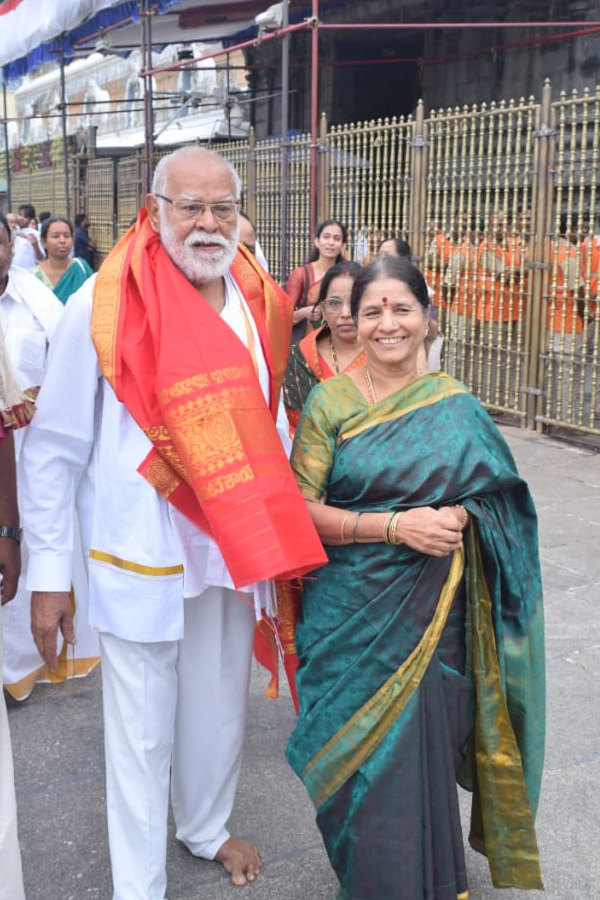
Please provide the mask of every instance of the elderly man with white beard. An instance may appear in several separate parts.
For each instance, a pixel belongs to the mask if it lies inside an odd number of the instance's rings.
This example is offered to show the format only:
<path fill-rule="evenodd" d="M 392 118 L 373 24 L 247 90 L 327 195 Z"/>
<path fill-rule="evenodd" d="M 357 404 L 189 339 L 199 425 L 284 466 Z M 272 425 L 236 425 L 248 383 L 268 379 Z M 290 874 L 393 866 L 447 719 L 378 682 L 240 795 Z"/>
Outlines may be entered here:
<path fill-rule="evenodd" d="M 273 612 L 271 579 L 293 577 L 322 564 L 326 559 L 287 464 L 288 432 L 280 394 L 291 330 L 292 304 L 237 240 L 240 182 L 233 168 L 217 154 L 197 148 L 184 148 L 159 161 L 145 209 L 99 270 L 70 300 L 54 340 L 33 426 L 27 442 L 26 483 L 23 498 L 31 555 L 27 581 L 32 594 L 32 623 L 38 649 L 50 667 L 55 667 L 58 627 L 68 642 L 74 641 L 70 599 L 70 545 L 75 504 L 89 556 L 90 624 L 99 631 L 102 663 L 109 839 L 115 900 L 165 900 L 167 819 L 169 782 L 177 836 L 195 856 L 220 861 L 237 886 L 253 880 L 261 870 L 258 849 L 226 831 L 239 775 L 255 618 Z"/>

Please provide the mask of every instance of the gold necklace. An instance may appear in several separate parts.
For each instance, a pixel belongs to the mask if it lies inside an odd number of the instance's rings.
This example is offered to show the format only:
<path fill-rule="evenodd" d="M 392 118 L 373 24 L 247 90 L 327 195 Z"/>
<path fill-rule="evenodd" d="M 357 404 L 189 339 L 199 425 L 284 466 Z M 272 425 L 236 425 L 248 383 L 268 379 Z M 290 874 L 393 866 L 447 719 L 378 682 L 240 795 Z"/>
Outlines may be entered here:
<path fill-rule="evenodd" d="M 375 392 L 371 376 L 366 364 L 364 369 L 365 375 L 365 379 L 370 398 L 371 405 L 376 405 L 378 402 L 377 396 Z"/>
<path fill-rule="evenodd" d="M 332 361 L 334 368 L 336 374 L 339 374 L 339 367 L 338 360 L 334 345 L 330 335 L 330 349 Z"/>

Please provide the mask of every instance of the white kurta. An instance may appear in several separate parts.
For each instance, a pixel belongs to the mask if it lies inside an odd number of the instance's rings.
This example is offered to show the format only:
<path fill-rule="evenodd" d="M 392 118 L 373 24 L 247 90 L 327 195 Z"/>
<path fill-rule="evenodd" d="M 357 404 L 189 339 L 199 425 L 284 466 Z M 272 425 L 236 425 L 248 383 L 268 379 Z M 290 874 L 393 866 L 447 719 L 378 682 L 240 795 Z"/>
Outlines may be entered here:
<path fill-rule="evenodd" d="M 40 386 L 44 378 L 49 343 L 63 314 L 64 307 L 51 291 L 34 276 L 19 267 L 11 266 L 7 287 L 0 297 L 0 322 L 8 354 L 16 380 L 22 389 Z M 10 693 L 17 699 L 24 699 L 30 692 L 37 679 L 47 680 L 47 674 L 32 638 L 30 624 L 29 594 L 22 579 L 15 599 L 6 607 L 3 618 L 4 650 L 3 681 Z M 80 553 L 75 562 L 76 597 L 78 606 L 78 647 L 68 660 L 65 668 L 74 674 L 86 672 L 97 663 L 99 654 L 97 637 L 87 626 L 87 584 Z M 20 429 L 15 432 L 18 490 L 22 493 L 24 466 L 20 451 L 28 429 Z M 27 564 L 27 543 L 23 543 L 23 571 Z"/>
<path fill-rule="evenodd" d="M 90 326 L 94 281 L 92 277 L 71 297 L 50 350 L 50 363 L 24 447 L 26 462 L 22 503 L 30 555 L 26 579 L 28 590 L 68 590 L 71 582 L 74 509 L 70 500 L 76 493 L 84 548 L 89 551 L 90 622 L 93 628 L 133 641 L 179 640 L 183 635 L 183 598 L 197 596 L 208 586 L 233 588 L 233 583 L 216 543 L 179 513 L 136 471 L 152 445 L 102 376 L 91 337 Z M 221 316 L 246 345 L 246 318 L 254 333 L 260 381 L 267 403 L 269 387 L 268 373 L 253 318 L 232 277 L 226 277 L 226 304 Z M 267 582 L 243 589 L 257 610 L 270 607 Z M 291 448 L 285 409 L 280 401 L 277 428 L 286 451 Z"/>

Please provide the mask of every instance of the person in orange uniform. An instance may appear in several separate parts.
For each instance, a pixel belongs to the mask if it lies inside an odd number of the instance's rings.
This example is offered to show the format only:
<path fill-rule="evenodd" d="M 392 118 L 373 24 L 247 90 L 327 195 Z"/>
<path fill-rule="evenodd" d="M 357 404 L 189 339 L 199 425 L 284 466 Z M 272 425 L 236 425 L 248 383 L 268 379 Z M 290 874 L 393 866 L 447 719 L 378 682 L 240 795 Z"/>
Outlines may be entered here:
<path fill-rule="evenodd" d="M 491 214 L 489 221 L 489 236 L 482 239 L 477 252 L 477 266 L 478 296 L 476 312 L 477 319 L 483 326 L 477 340 L 484 358 L 479 360 L 479 368 L 482 374 L 483 400 L 496 406 L 504 406 L 508 400 L 507 391 L 511 392 L 516 385 L 514 377 L 505 381 L 499 377 L 505 371 L 512 376 L 515 371 L 520 305 L 519 283 L 521 268 L 521 254 L 517 247 L 507 241 L 507 221 L 503 210 L 497 210 Z"/>
<path fill-rule="evenodd" d="M 578 377 L 573 379 L 573 389 L 569 386 L 569 371 L 573 366 L 576 358 L 581 352 L 582 319 L 578 309 L 578 299 L 581 282 L 581 263 L 582 251 L 578 248 L 579 236 L 577 217 L 561 214 L 558 241 L 551 244 L 552 271 L 547 313 L 548 345 L 549 354 L 548 375 L 552 385 L 550 395 L 556 404 L 551 413 L 561 420 L 568 416 L 569 405 L 573 404 L 573 390 L 577 390 Z"/>
<path fill-rule="evenodd" d="M 459 218 L 456 234 L 457 241 L 453 242 L 443 282 L 442 289 L 445 304 L 448 308 L 448 316 L 450 336 L 449 353 L 449 371 L 456 378 L 465 381 L 469 378 L 470 349 L 472 342 L 472 327 L 474 308 L 474 294 L 477 271 L 477 249 L 479 238 L 479 232 L 475 218 L 468 221 L 465 214 Z"/>
<path fill-rule="evenodd" d="M 434 293 L 433 302 L 438 309 L 442 301 L 442 280 L 451 254 L 452 243 L 449 235 L 444 232 L 436 221 L 431 221 L 428 233 L 428 243 L 425 260 L 426 266 L 425 276 Z"/>

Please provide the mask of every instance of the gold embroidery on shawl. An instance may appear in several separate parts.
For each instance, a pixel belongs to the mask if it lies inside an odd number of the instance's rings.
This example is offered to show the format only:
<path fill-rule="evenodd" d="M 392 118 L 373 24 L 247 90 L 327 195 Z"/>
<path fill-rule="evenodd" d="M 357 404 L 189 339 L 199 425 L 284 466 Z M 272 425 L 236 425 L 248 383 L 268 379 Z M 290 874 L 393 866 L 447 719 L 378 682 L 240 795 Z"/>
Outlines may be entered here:
<path fill-rule="evenodd" d="M 250 466 L 248 465 L 240 469 L 225 476 L 220 476 L 213 479 L 205 485 L 199 485 L 199 492 L 202 500 L 210 499 L 232 489 L 238 484 L 248 482 L 254 479 L 254 474 Z"/>
<path fill-rule="evenodd" d="M 120 306 L 115 301 L 115 286 L 121 284 L 127 253 L 115 252 L 117 245 L 106 258 L 96 278 L 92 308 L 91 331 L 102 374 L 114 388 L 115 372 L 115 361 L 117 334 Z"/>
<path fill-rule="evenodd" d="M 146 480 L 153 485 L 160 494 L 167 499 L 174 492 L 181 482 L 181 480 L 171 466 L 158 454 L 154 454 L 150 460 L 144 470 L 143 475 Z"/>
<path fill-rule="evenodd" d="M 316 808 L 320 808 L 357 770 L 376 748 L 405 708 L 417 689 L 428 667 L 439 641 L 464 570 L 464 551 L 460 548 L 454 552 L 448 576 L 444 585 L 433 617 L 417 646 L 397 670 L 379 689 L 320 750 L 306 766 L 302 773 L 302 778 Z"/>
<path fill-rule="evenodd" d="M 171 386 L 158 392 L 159 401 L 164 405 L 172 399 L 179 398 L 199 390 L 205 390 L 213 384 L 223 384 L 229 381 L 237 381 L 251 377 L 252 371 L 249 366 L 242 367 L 228 367 L 206 373 L 200 373 L 178 382 Z"/>

